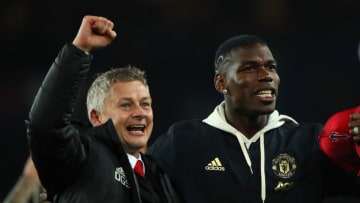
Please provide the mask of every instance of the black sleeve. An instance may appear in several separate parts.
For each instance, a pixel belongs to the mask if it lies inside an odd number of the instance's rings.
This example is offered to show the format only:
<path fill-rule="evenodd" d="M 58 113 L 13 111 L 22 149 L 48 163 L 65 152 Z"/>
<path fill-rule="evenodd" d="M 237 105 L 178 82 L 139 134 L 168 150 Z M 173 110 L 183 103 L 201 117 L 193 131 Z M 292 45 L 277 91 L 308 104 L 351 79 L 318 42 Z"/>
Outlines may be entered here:
<path fill-rule="evenodd" d="M 68 184 L 76 174 L 77 164 L 86 159 L 86 152 L 83 140 L 79 135 L 79 129 L 70 122 L 81 86 L 86 77 L 92 60 L 92 56 L 85 53 L 71 44 L 66 44 L 60 51 L 50 68 L 42 84 L 37 93 L 30 111 L 28 120 L 25 121 L 27 129 L 27 137 L 32 157 L 39 174 L 39 178 L 46 189 L 52 191 L 56 191 L 64 185 Z"/>

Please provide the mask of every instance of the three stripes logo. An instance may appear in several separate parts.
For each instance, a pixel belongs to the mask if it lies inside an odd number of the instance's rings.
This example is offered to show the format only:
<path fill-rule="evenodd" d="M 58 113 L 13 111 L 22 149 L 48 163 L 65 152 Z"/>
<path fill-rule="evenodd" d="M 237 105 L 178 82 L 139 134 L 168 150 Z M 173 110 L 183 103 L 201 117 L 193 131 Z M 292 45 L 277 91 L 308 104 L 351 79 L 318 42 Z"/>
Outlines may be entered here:
<path fill-rule="evenodd" d="M 218 157 L 215 158 L 215 159 L 210 162 L 206 167 L 205 165 L 205 170 L 212 171 L 225 171 L 225 167 L 223 167 L 221 162 L 220 161 Z"/>

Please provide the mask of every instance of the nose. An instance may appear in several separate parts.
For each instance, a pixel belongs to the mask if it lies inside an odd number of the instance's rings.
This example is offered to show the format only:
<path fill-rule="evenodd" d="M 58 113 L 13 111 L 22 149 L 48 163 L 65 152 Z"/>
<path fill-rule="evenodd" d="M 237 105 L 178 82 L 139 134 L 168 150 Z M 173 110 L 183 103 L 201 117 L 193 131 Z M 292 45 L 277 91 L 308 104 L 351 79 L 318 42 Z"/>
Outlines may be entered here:
<path fill-rule="evenodd" d="M 267 67 L 263 67 L 259 69 L 258 76 L 258 81 L 272 82 L 273 80 L 272 73 L 265 68 Z"/>
<path fill-rule="evenodd" d="M 145 108 L 140 105 L 137 105 L 134 109 L 132 116 L 135 118 L 142 118 L 146 117 L 149 113 L 149 110 Z"/>

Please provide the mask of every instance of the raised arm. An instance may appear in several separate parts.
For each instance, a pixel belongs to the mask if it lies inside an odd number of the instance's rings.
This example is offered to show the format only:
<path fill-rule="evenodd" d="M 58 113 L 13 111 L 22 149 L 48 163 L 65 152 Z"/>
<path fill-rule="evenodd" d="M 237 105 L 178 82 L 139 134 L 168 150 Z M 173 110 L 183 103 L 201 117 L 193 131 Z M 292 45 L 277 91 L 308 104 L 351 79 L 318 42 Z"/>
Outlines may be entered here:
<path fill-rule="evenodd" d="M 55 191 L 71 183 L 76 176 L 78 167 L 87 157 L 87 144 L 81 139 L 78 127 L 72 124 L 72 115 L 76 106 L 78 97 L 81 87 L 87 76 L 93 57 L 91 51 L 108 46 L 116 36 L 116 32 L 113 29 L 114 25 L 111 21 L 103 17 L 93 16 L 85 16 L 82 21 L 81 25 L 75 38 L 72 43 L 65 44 L 52 64 L 37 93 L 29 113 L 29 117 L 26 122 L 27 132 L 31 154 L 35 165 L 38 171 L 39 177 L 45 188 L 50 191 Z"/>

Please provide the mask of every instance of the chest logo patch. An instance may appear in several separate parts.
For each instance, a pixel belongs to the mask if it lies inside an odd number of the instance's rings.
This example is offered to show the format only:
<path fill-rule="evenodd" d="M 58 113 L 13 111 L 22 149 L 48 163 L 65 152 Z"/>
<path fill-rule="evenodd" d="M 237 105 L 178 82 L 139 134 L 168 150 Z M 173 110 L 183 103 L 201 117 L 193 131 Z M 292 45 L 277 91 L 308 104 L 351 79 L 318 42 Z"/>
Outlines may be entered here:
<path fill-rule="evenodd" d="M 294 175 L 295 172 L 297 167 L 294 158 L 285 153 L 281 154 L 280 154 L 272 160 L 272 168 L 274 172 L 278 177 L 285 178 L 289 178 Z"/>
<path fill-rule="evenodd" d="M 209 165 L 205 166 L 205 170 L 210 171 L 225 171 L 225 168 L 222 164 L 219 158 L 218 157 L 214 157 L 216 158 L 209 163 L 207 164 Z"/>
<path fill-rule="evenodd" d="M 128 188 L 130 188 L 130 186 L 128 182 L 127 178 L 124 171 L 122 167 L 118 167 L 117 169 L 116 167 L 115 174 L 115 180 L 119 181 L 121 184 Z"/>

